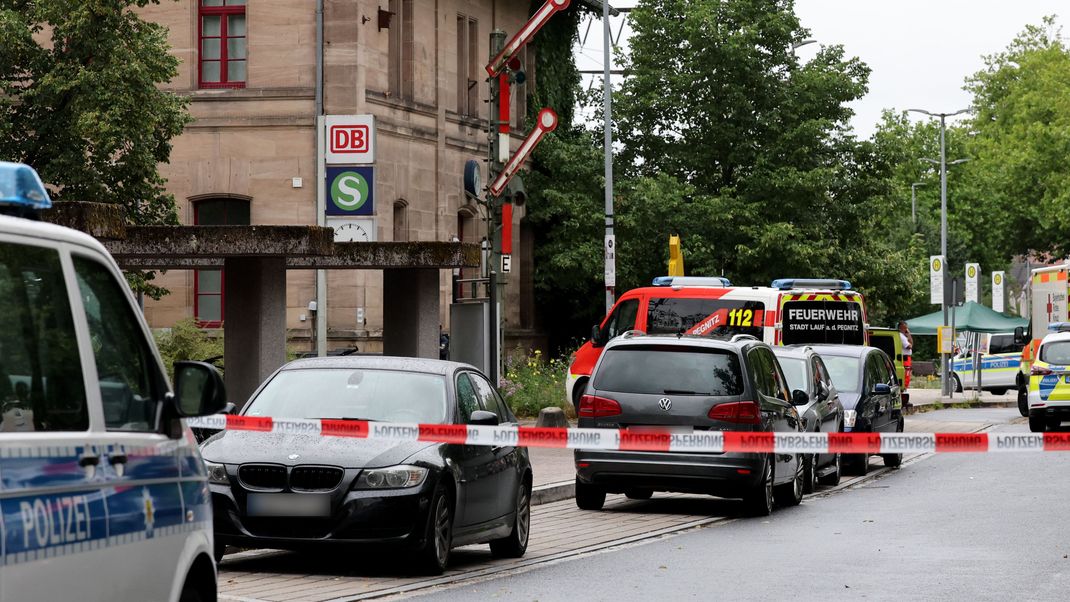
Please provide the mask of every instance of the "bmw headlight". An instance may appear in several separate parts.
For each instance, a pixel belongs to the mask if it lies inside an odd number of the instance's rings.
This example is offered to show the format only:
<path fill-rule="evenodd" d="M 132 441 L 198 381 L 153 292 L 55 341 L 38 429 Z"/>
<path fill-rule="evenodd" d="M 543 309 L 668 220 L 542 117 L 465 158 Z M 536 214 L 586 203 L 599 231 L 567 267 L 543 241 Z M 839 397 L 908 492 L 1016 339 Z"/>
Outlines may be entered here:
<path fill-rule="evenodd" d="M 856 410 L 844 410 L 844 428 L 853 428 L 855 425 L 857 413 Z"/>
<path fill-rule="evenodd" d="M 421 485 L 427 477 L 428 469 L 422 467 L 407 465 L 400 465 L 391 467 L 364 470 L 360 475 L 354 485 L 354 489 L 394 489 L 415 487 Z"/>
<path fill-rule="evenodd" d="M 225 466 L 221 464 L 205 461 L 206 470 L 209 483 L 216 484 L 229 485 L 230 483 Z"/>

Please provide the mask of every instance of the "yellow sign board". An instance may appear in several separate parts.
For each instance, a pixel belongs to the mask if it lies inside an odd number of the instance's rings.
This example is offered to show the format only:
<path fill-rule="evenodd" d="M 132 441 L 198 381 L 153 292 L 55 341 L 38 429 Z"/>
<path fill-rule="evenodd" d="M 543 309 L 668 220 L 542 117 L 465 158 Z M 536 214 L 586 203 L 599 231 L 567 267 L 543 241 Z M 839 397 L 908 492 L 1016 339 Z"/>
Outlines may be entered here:
<path fill-rule="evenodd" d="M 938 353 L 945 354 L 949 354 L 953 353 L 954 337 L 954 333 L 952 327 L 948 326 L 937 326 L 938 348 Z"/>

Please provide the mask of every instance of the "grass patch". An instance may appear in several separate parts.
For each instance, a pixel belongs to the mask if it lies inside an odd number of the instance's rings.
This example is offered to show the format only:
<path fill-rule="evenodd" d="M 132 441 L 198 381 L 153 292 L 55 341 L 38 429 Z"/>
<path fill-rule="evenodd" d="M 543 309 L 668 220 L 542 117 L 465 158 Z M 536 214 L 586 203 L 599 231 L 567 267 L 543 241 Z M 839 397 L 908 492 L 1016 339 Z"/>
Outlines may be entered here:
<path fill-rule="evenodd" d="M 513 354 L 506 362 L 505 376 L 500 380 L 499 390 L 518 418 L 535 418 L 544 407 L 560 407 L 569 418 L 575 418 L 574 407 L 566 400 L 565 389 L 565 378 L 569 362 L 563 358 L 545 359 L 540 351 L 536 350 L 530 355 L 523 353 Z"/>

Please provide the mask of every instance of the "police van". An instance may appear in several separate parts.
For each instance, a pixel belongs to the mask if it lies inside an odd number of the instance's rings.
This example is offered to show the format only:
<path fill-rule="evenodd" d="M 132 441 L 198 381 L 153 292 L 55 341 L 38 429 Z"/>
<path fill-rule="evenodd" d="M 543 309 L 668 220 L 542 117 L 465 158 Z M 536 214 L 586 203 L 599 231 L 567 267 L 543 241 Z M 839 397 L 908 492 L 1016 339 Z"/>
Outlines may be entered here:
<path fill-rule="evenodd" d="M 650 334 L 675 334 L 728 336 L 740 334 L 754 336 L 770 345 L 823 344 L 868 345 L 868 324 L 864 296 L 843 279 L 776 279 L 767 287 L 733 286 L 726 278 L 663 276 L 654 279 L 651 286 L 633 289 L 621 295 L 602 323 L 593 327 L 591 338 L 576 351 L 566 379 L 566 395 L 576 406 L 606 342 L 618 335 L 631 330 L 638 330 Z"/>
<path fill-rule="evenodd" d="M 204 465 L 190 430 L 180 418 L 215 413 L 226 403 L 222 380 L 212 366 L 193 361 L 175 364 L 175 388 L 172 392 L 149 331 L 119 269 L 102 245 L 86 234 L 32 220 L 36 212 L 52 205 L 38 175 L 25 164 L 0 163 L 0 534 L 0 601 L 216 600 L 216 589 L 211 506 Z"/>

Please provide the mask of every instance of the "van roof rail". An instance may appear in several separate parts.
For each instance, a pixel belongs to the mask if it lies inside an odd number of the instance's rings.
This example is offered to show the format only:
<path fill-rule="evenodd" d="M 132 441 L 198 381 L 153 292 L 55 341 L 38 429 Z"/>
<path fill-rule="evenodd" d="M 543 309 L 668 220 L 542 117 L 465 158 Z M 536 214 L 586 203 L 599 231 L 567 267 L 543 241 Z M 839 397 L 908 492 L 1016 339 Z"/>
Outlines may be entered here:
<path fill-rule="evenodd" d="M 730 341 L 734 343 L 745 340 L 751 340 L 758 341 L 758 338 L 752 335 L 746 334 L 736 334 L 731 337 Z"/>
<path fill-rule="evenodd" d="M 850 282 L 846 280 L 834 279 L 810 279 L 787 278 L 773 280 L 771 284 L 772 288 L 783 290 L 805 288 L 838 290 L 851 290 L 852 286 Z"/>
<path fill-rule="evenodd" d="M 733 286 L 727 278 L 721 277 L 710 277 L 660 276 L 653 279 L 652 284 L 654 286 L 689 287 L 712 287 L 721 288 Z"/>

